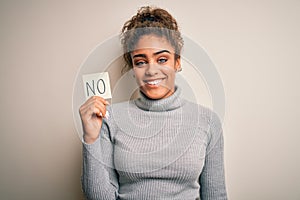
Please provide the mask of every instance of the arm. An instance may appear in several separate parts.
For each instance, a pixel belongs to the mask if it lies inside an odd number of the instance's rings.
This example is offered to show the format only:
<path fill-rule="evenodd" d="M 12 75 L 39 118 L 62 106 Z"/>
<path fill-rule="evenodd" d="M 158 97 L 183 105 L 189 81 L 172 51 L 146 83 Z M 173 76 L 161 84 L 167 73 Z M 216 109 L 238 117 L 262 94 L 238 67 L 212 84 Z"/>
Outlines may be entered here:
<path fill-rule="evenodd" d="M 215 113 L 212 113 L 210 120 L 209 138 L 206 155 L 204 167 L 200 177 L 200 194 L 201 200 L 227 200 L 227 194 L 225 184 L 224 163 L 224 159 L 223 150 L 224 152 L 223 133 L 221 123 L 218 117 Z"/>
<path fill-rule="evenodd" d="M 118 193 L 118 177 L 117 173 L 114 169 L 113 164 L 113 144 L 110 137 L 109 129 L 107 124 L 104 119 L 103 121 L 99 137 L 95 142 L 91 144 L 83 143 L 83 171 L 81 179 L 82 183 L 82 188 L 88 200 L 113 200 L 117 199 Z"/>
<path fill-rule="evenodd" d="M 112 200 L 117 198 L 118 182 L 117 174 L 113 166 L 113 144 L 109 127 L 106 114 L 106 107 L 109 103 L 101 97 L 93 96 L 86 101 L 80 108 L 79 111 L 82 122 L 83 130 L 83 137 L 84 141 L 83 146 L 83 171 L 81 179 L 83 192 L 84 192 L 89 200 Z"/>

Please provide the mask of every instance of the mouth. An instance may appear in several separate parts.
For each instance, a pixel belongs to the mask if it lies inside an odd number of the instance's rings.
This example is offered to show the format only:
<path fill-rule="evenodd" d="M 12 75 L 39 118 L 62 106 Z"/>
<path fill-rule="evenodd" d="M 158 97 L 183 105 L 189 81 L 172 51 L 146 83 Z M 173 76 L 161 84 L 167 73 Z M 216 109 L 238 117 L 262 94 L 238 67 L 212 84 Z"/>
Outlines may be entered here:
<path fill-rule="evenodd" d="M 166 78 L 162 78 L 158 79 L 154 79 L 148 80 L 144 80 L 144 83 L 151 86 L 157 86 Z"/>

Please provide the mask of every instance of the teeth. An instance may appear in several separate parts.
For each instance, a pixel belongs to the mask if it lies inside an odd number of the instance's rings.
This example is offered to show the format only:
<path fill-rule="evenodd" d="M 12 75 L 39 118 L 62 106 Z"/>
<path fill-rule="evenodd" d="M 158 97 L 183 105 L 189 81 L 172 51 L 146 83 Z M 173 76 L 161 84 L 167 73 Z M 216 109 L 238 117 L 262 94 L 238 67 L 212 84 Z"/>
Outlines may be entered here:
<path fill-rule="evenodd" d="M 160 84 L 159 83 L 163 80 L 159 79 L 161 80 L 148 81 L 147 84 L 154 85 Z"/>

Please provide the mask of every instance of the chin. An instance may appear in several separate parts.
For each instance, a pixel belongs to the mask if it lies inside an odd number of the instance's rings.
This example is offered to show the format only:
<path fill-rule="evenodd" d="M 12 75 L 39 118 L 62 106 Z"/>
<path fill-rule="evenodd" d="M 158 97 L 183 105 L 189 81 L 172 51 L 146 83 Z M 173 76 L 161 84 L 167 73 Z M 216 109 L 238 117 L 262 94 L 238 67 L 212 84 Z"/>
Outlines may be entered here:
<path fill-rule="evenodd" d="M 170 89 L 166 88 L 162 88 L 150 89 L 141 88 L 141 90 L 145 96 L 146 95 L 148 98 L 152 99 L 156 99 L 156 100 L 165 98 L 169 96 L 173 93 Z"/>

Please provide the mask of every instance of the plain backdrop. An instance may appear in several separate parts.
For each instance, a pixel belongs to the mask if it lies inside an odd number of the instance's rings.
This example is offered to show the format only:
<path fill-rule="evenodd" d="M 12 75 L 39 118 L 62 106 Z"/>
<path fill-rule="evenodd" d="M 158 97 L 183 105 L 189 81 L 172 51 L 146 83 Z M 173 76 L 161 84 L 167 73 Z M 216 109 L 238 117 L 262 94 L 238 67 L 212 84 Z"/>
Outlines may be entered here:
<path fill-rule="evenodd" d="M 233 200 L 274 200 L 278 199 L 296 200 L 300 199 L 300 155 L 299 150 L 300 132 L 299 123 L 300 109 L 299 105 L 300 99 L 300 61 L 299 57 L 300 47 L 300 1 L 286 0 L 198 1 L 174 1 L 170 0 L 148 1 L 129 0 L 119 1 L 38 1 L 2 1 L 0 5 L 0 87 L 1 94 L 0 105 L 0 199 L 7 200 L 21 199 L 26 200 L 40 199 L 75 200 L 83 199 L 80 183 L 81 165 L 81 142 L 76 131 L 73 120 L 72 99 L 73 84 L 76 74 L 82 63 L 95 46 L 112 36 L 119 33 L 123 23 L 136 13 L 137 9 L 143 5 L 156 5 L 166 9 L 177 19 L 183 33 L 204 48 L 215 64 L 223 83 L 226 97 L 226 111 L 223 124 L 225 143 L 225 160 L 227 189 L 229 198 Z"/>

